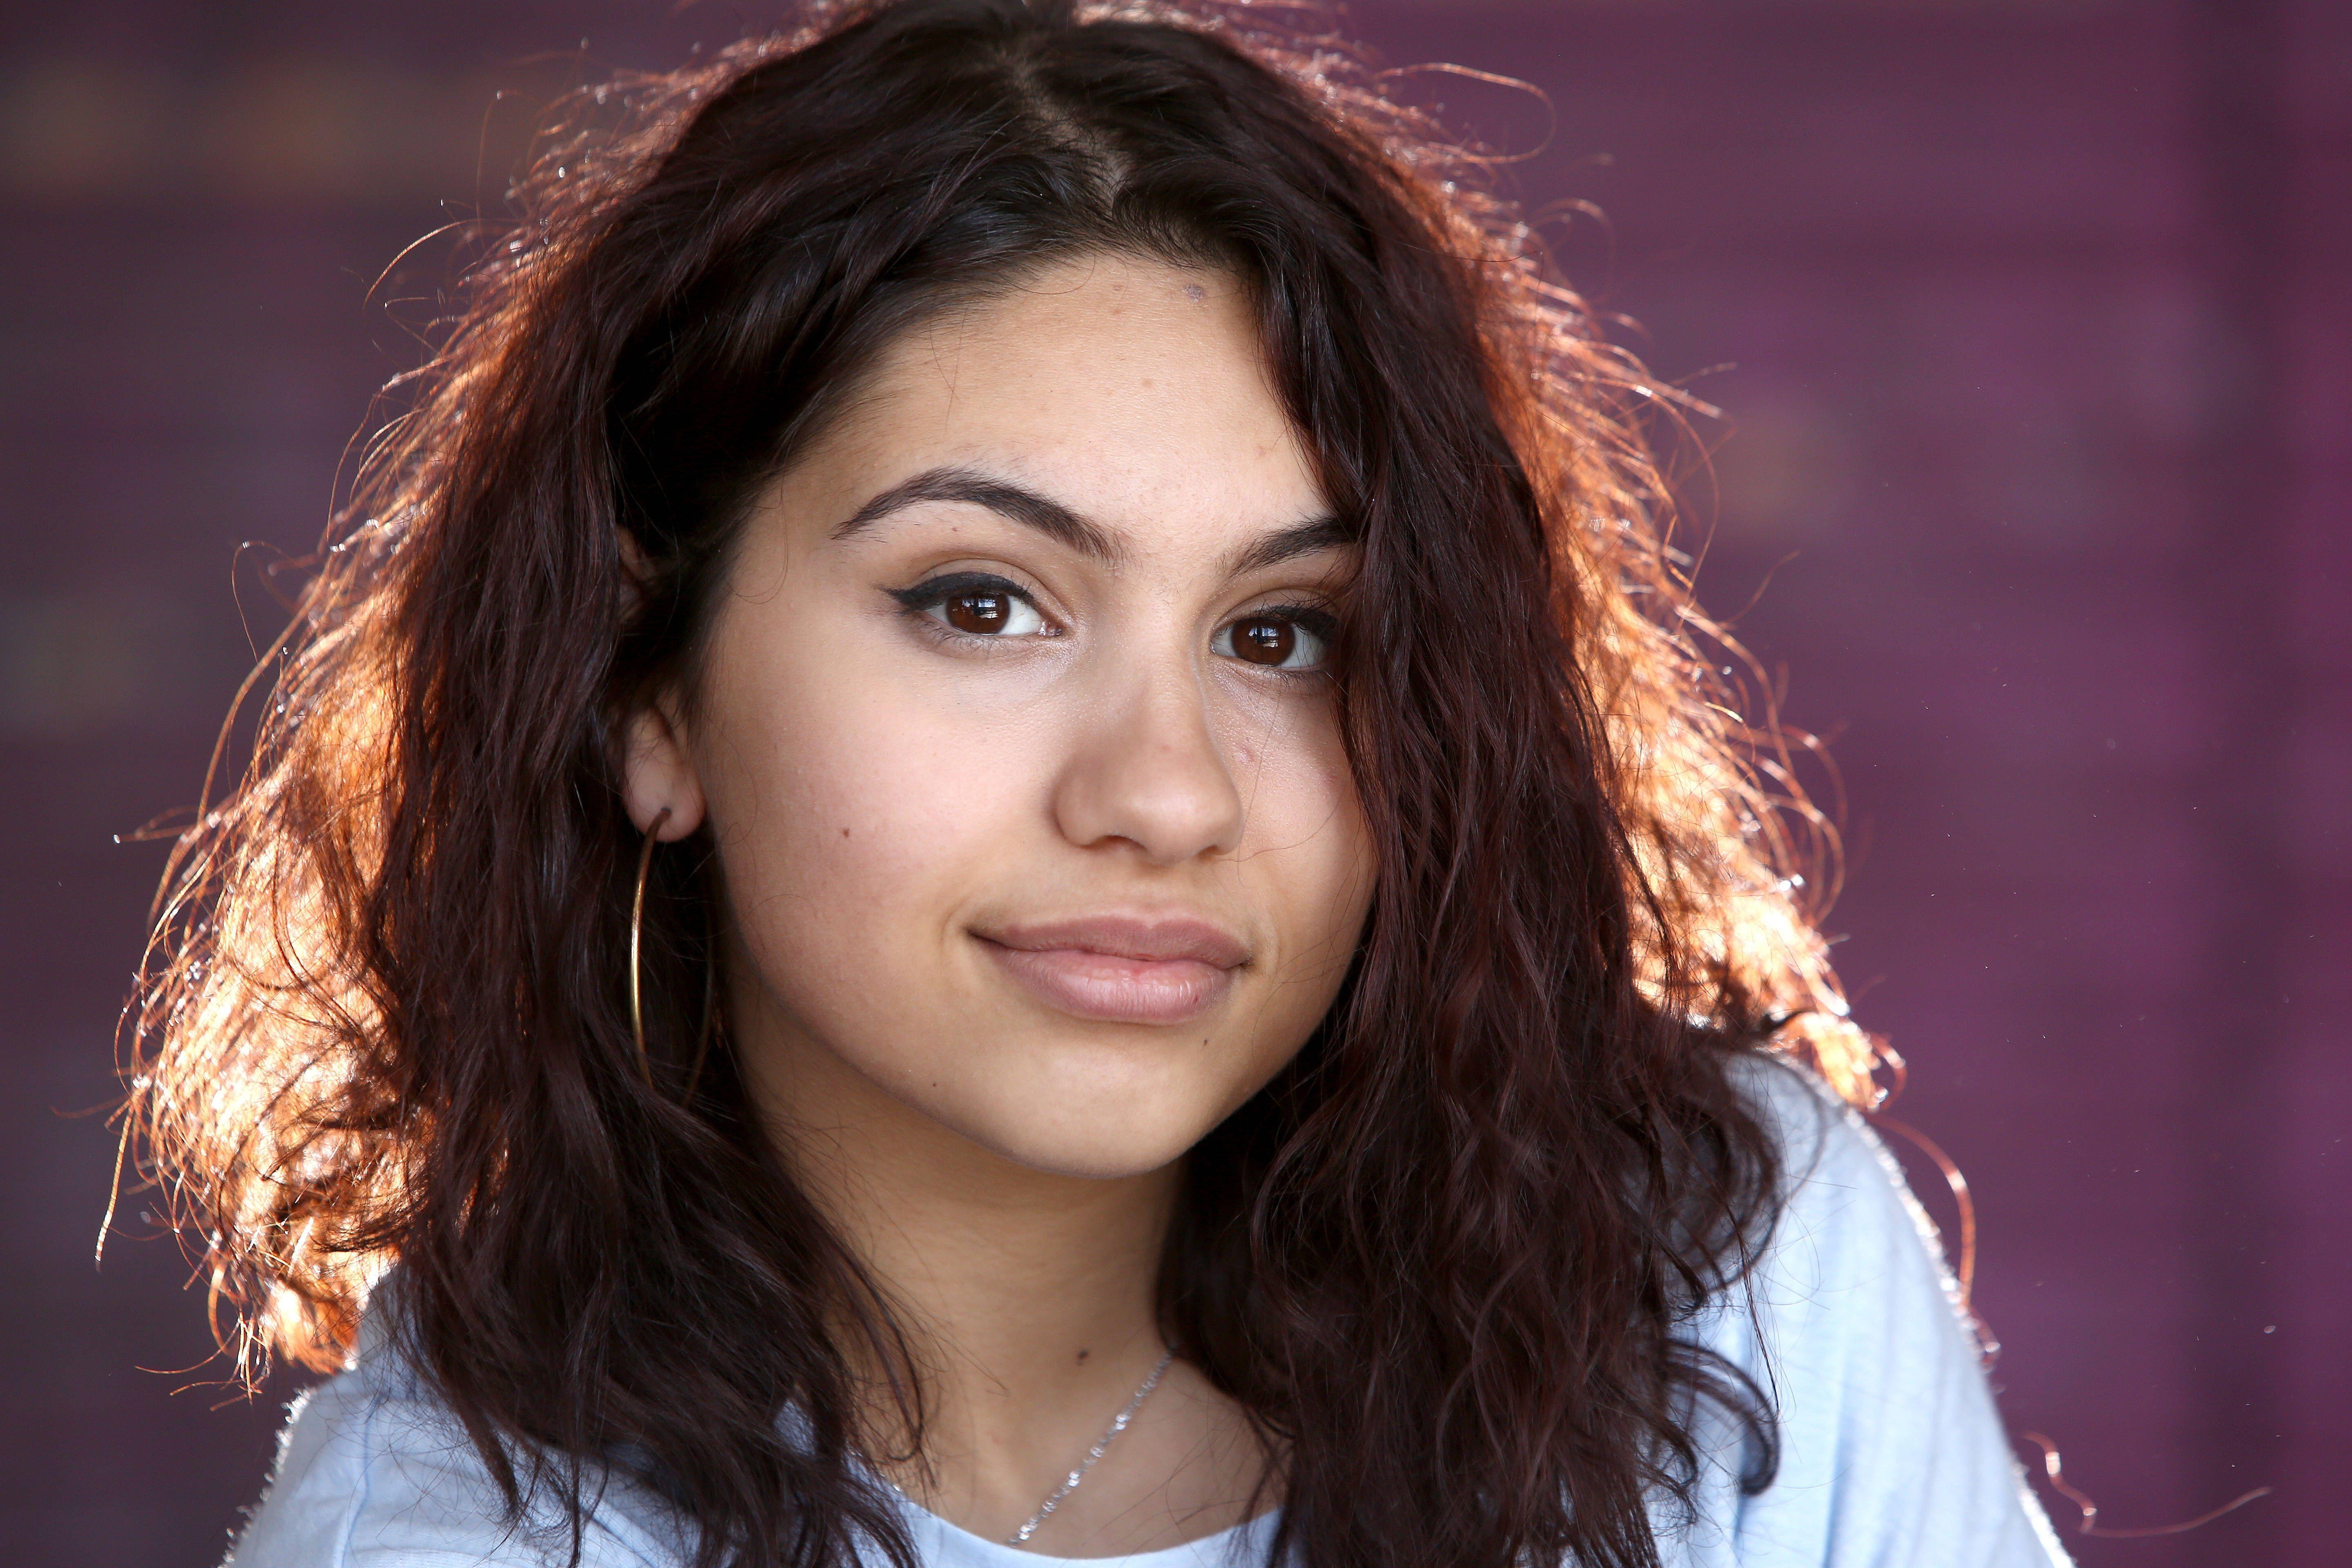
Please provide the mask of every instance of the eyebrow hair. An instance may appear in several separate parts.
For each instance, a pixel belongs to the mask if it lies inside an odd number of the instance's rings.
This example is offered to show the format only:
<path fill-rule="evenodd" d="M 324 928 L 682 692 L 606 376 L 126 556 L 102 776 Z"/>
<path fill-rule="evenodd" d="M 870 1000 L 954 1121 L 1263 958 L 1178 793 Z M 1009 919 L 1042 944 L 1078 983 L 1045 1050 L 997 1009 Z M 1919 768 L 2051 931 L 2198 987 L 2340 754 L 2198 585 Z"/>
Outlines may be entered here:
<path fill-rule="evenodd" d="M 942 467 L 926 470 L 875 496 L 832 531 L 833 539 L 845 539 L 893 512 L 915 504 L 942 501 L 973 504 L 1036 530 L 1069 548 L 1106 562 L 1117 562 L 1123 554 L 1118 541 L 1108 532 L 1058 501 L 1013 483 L 961 467 Z"/>
<path fill-rule="evenodd" d="M 1057 500 L 1013 483 L 966 468 L 950 466 L 929 468 L 873 497 L 831 532 L 834 540 L 846 539 L 895 511 L 920 503 L 945 501 L 976 505 L 1038 531 L 1074 550 L 1111 563 L 1125 554 L 1115 536 Z M 1230 577 L 1268 569 L 1297 558 L 1353 542 L 1345 527 L 1337 517 L 1324 514 L 1275 531 L 1241 547 L 1226 563 Z"/>
<path fill-rule="evenodd" d="M 1265 570 L 1297 558 L 1355 542 L 1338 517 L 1326 514 L 1272 532 L 1238 550 L 1228 561 L 1227 574 L 1233 576 Z"/>

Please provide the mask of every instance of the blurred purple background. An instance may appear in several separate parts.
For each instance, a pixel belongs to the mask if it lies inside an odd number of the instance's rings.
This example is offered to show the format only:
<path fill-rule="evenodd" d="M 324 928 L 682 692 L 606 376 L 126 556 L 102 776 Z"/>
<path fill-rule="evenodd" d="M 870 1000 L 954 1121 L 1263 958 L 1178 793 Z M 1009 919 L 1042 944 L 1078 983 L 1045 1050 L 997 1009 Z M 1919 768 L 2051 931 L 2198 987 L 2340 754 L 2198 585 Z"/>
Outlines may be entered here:
<path fill-rule="evenodd" d="M 1751 0 L 1745 4 L 1388 3 L 1358 5 L 1354 25 L 1394 65 L 1437 58 L 1525 78 L 1551 96 L 1557 131 L 1510 178 L 1531 208 L 1582 198 L 1609 217 L 1549 228 L 1576 282 L 1632 319 L 1652 366 L 1727 411 L 1689 495 L 1708 547 L 1700 588 L 1789 682 L 1788 716 L 1832 737 L 1847 786 L 1853 877 L 1832 922 L 1861 1015 L 1914 1063 L 1900 1115 L 1941 1141 L 1973 1179 L 1983 1232 L 1978 1301 L 2007 1346 L 1996 1373 L 2013 1429 L 2052 1433 L 2113 1526 L 2167 1523 L 2265 1483 L 2276 1493 L 2189 1535 L 2147 1541 L 2068 1540 L 2089 1565 L 2345 1563 L 2352 1468 L 2347 1014 L 2352 1014 L 2352 7 L 2325 0 Z M 402 321 L 428 312 L 441 253 L 368 294 L 405 243 L 499 190 L 534 100 L 583 73 L 669 64 L 740 35 L 761 11 L 647 0 L 406 0 L 403 5 L 13 1 L 0 25 L 0 765 L 6 782 L 0 1328 L 0 1510 L 11 1563 L 210 1565 L 264 1473 L 277 1407 L 220 1403 L 202 1297 L 170 1243 L 116 1239 L 100 1271 L 89 1260 L 110 1162 L 109 1043 L 163 852 L 111 837 L 194 796 L 206 746 L 250 652 L 232 579 L 263 643 L 278 623 L 240 540 L 306 549 L 375 387 L 417 358 Z M 1429 76 L 1415 89 L 1506 151 L 1537 146 L 1547 116 L 1526 94 Z"/>

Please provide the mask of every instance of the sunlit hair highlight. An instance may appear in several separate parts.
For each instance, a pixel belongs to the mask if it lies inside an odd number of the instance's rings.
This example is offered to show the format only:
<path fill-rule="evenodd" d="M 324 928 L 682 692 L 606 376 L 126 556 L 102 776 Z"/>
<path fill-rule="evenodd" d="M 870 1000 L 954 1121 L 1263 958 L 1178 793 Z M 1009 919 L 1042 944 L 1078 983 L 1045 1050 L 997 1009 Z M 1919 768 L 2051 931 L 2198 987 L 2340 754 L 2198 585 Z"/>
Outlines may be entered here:
<path fill-rule="evenodd" d="M 1356 53 L 1277 6 L 915 0 L 838 6 L 691 68 L 584 90 L 518 188 L 511 222 L 481 227 L 460 310 L 384 428 L 271 657 L 247 763 L 175 845 L 138 1005 L 131 1112 L 145 1174 L 199 1247 L 249 1367 L 274 1350 L 319 1369 L 343 1363 L 374 1282 L 400 1265 L 399 1349 L 435 1382 L 516 1507 L 546 1490 L 577 1510 L 592 1467 L 619 1463 L 671 1502 L 707 1564 L 847 1563 L 863 1542 L 910 1562 L 898 1511 L 862 1468 L 853 1365 L 909 1365 L 887 1303 L 782 1170 L 719 1039 L 698 1079 L 723 913 L 706 836 L 658 855 L 645 914 L 646 1059 L 631 1037 L 625 965 L 638 838 L 618 798 L 620 720 L 661 682 L 686 680 L 747 499 L 831 414 L 897 333 L 1057 258 L 1106 250 L 1230 269 L 1247 285 L 1274 382 L 1362 560 L 1339 637 L 1343 723 L 1381 868 L 1362 948 L 1334 1012 L 1295 1062 L 1199 1150 L 1162 1269 L 1162 1326 L 1284 1454 L 1282 1545 L 1309 1564 L 1654 1563 L 1649 1502 L 1689 1495 L 1696 1399 L 1741 1416 L 1769 1479 L 1769 1398 L 1676 1337 L 1703 1300 L 1737 1284 L 1770 1228 L 1783 1172 L 1728 1075 L 1741 1052 L 1777 1049 L 1867 1103 L 1873 1047 L 1850 1022 L 1815 922 L 1834 883 L 1835 841 L 1792 777 L 1797 738 L 1743 705 L 1738 648 L 1696 606 L 1646 436 L 1677 404 L 1602 335 L 1507 203 L 1476 194 L 1480 163 L 1389 96 Z"/>

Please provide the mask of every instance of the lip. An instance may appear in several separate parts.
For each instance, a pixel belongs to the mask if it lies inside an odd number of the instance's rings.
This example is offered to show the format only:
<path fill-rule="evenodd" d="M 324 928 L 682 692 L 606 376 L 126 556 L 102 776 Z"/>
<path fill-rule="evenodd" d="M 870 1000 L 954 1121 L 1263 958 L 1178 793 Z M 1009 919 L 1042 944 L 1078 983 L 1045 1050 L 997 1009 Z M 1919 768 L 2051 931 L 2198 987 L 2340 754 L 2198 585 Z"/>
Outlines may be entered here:
<path fill-rule="evenodd" d="M 1190 917 L 1153 919 L 1106 914 L 1057 921 L 1018 924 L 973 935 L 994 961 L 1034 998 L 1058 1012 L 1093 1021 L 1163 1025 L 1186 1023 L 1213 1009 L 1230 991 L 1234 972 L 1249 960 L 1249 951 L 1237 938 L 1212 922 Z"/>

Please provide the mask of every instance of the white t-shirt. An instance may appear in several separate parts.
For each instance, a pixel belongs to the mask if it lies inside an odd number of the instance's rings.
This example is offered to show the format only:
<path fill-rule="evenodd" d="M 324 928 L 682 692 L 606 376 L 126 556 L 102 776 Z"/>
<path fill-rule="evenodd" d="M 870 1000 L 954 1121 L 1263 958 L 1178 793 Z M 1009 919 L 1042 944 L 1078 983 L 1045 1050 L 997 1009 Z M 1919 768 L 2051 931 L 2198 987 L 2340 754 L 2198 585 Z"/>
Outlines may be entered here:
<path fill-rule="evenodd" d="M 2048 1568 L 2067 1559 L 2023 1483 L 1925 1217 L 1878 1141 L 1808 1075 L 1759 1061 L 1738 1069 L 1744 1089 L 1782 1138 L 1790 1188 L 1770 1246 L 1746 1289 L 1713 1304 L 1690 1326 L 1690 1335 L 1748 1373 L 1775 1401 L 1780 1452 L 1777 1479 L 1758 1496 L 1740 1496 L 1741 1432 L 1719 1412 L 1702 1417 L 1696 1518 L 1684 1525 L 1658 1516 L 1660 1554 L 1667 1568 Z M 364 1327 L 356 1364 L 296 1401 L 267 1497 L 228 1562 L 233 1568 L 540 1568 L 566 1561 L 568 1531 L 501 1523 L 499 1499 L 466 1436 L 425 1388 Z M 908 1504 L 910 1532 L 927 1568 L 1219 1568 L 1265 1563 L 1276 1524 L 1273 1514 L 1172 1549 L 1118 1558 L 1057 1559 L 987 1542 Z M 588 1512 L 581 1568 L 678 1568 L 685 1559 L 658 1504 L 616 1476 Z"/>

